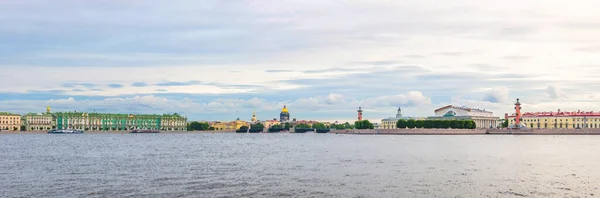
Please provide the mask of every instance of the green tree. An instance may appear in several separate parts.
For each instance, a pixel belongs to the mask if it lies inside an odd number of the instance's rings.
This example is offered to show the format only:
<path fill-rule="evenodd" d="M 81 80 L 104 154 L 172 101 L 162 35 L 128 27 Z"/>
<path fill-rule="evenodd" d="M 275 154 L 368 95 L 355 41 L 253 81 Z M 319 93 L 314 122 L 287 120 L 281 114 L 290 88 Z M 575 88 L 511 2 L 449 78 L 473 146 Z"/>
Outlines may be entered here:
<path fill-rule="evenodd" d="M 356 129 L 363 129 L 362 122 L 363 121 L 355 121 L 354 125 Z"/>
<path fill-rule="evenodd" d="M 425 121 L 423 120 L 416 120 L 415 123 L 415 128 L 424 128 L 425 124 Z"/>
<path fill-rule="evenodd" d="M 503 128 L 507 128 L 509 126 L 509 122 L 507 118 L 506 120 L 503 121 L 501 127 Z"/>
<path fill-rule="evenodd" d="M 327 129 L 327 126 L 325 124 L 321 123 L 314 123 L 312 126 L 312 128 L 317 129 Z"/>
<path fill-rule="evenodd" d="M 397 122 L 396 127 L 401 129 L 405 129 L 407 126 L 406 120 L 402 119 L 399 119 Z"/>
<path fill-rule="evenodd" d="M 344 129 L 353 129 L 354 128 L 349 122 L 345 122 L 344 125 Z"/>
<path fill-rule="evenodd" d="M 286 122 L 284 126 L 285 131 L 286 130 L 289 130 L 291 127 L 290 123 Z"/>
<path fill-rule="evenodd" d="M 368 120 L 364 120 L 360 121 L 355 121 L 355 125 L 354 125 L 356 129 L 374 129 L 374 125 Z"/>
<path fill-rule="evenodd" d="M 304 123 L 299 123 L 295 125 L 295 128 L 311 128 L 308 124 Z"/>
<path fill-rule="evenodd" d="M 249 127 L 247 126 L 241 126 L 239 130 L 243 131 L 247 131 Z"/>
<path fill-rule="evenodd" d="M 283 127 L 279 124 L 275 124 L 270 127 L 272 129 L 279 129 Z"/>
<path fill-rule="evenodd" d="M 406 124 L 407 128 L 411 129 L 415 128 L 415 121 L 414 119 L 410 119 L 406 121 Z"/>
<path fill-rule="evenodd" d="M 256 129 L 260 130 L 264 129 L 264 125 L 261 123 L 256 123 L 251 125 L 251 129 Z"/>
<path fill-rule="evenodd" d="M 26 131 L 26 127 L 22 125 L 21 127 L 20 125 L 20 131 Z"/>

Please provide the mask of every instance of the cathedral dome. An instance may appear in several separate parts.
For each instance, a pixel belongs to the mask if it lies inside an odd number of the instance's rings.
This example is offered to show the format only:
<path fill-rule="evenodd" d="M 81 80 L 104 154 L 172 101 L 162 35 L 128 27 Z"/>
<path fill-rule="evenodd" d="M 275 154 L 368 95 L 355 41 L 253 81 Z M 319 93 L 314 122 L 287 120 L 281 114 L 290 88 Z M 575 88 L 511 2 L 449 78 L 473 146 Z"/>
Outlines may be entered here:
<path fill-rule="evenodd" d="M 283 110 L 282 108 L 281 113 L 289 113 L 289 112 L 285 105 L 284 104 Z"/>

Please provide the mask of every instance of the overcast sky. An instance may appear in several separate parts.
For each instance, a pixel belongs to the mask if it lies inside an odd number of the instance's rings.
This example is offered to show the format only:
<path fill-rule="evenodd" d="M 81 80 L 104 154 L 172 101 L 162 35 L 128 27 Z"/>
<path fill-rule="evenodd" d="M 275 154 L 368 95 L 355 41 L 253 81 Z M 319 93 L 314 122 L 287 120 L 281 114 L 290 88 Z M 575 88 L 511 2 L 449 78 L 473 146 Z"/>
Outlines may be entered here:
<path fill-rule="evenodd" d="M 54 111 L 86 111 L 132 113 L 179 113 L 188 116 L 189 120 L 249 120 L 254 110 L 260 120 L 276 118 L 282 106 L 287 104 L 292 118 L 333 121 L 351 121 L 356 119 L 356 109 L 363 106 L 365 119 L 377 120 L 395 115 L 396 108 L 402 107 L 405 116 L 431 116 L 436 108 L 450 104 L 490 110 L 498 117 L 513 111 L 514 100 L 520 97 L 524 111 L 577 111 L 600 111 L 599 95 L 600 59 L 600 1 L 584 0 L 559 1 L 507 0 L 502 1 L 482 0 L 426 1 L 402 0 L 369 2 L 325 0 L 282 1 L 204 0 L 133 0 L 129 1 L 111 0 L 82 1 L 78 0 L 0 0 L 0 110 L 21 113 L 45 111 L 45 105 L 51 105 Z"/>

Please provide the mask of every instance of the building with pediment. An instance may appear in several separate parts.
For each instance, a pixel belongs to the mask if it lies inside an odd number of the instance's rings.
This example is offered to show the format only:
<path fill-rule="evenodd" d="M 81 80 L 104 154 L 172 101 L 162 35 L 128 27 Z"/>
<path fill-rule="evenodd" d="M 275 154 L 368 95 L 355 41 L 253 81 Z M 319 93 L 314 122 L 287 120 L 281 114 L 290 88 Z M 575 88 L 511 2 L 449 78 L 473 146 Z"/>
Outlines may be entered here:
<path fill-rule="evenodd" d="M 480 129 L 491 128 L 496 128 L 500 124 L 499 117 L 495 117 L 491 111 L 487 111 L 484 109 L 478 109 L 461 106 L 448 105 L 434 110 L 435 116 L 428 117 L 428 119 L 433 120 L 472 120 L 476 123 L 476 128 Z"/>

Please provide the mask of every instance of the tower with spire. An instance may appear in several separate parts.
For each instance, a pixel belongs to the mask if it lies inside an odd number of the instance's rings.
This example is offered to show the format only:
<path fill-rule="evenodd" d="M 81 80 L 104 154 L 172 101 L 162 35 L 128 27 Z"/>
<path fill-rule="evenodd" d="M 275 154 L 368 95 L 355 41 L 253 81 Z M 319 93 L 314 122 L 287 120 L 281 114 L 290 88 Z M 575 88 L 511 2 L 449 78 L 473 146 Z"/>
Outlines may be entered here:
<path fill-rule="evenodd" d="M 255 123 L 256 121 L 257 123 L 256 113 L 257 112 L 253 111 L 253 116 L 252 114 L 251 122 Z"/>
<path fill-rule="evenodd" d="M 398 119 L 402 118 L 401 108 L 399 107 L 398 106 L 398 108 L 396 116 L 397 120 Z"/>

